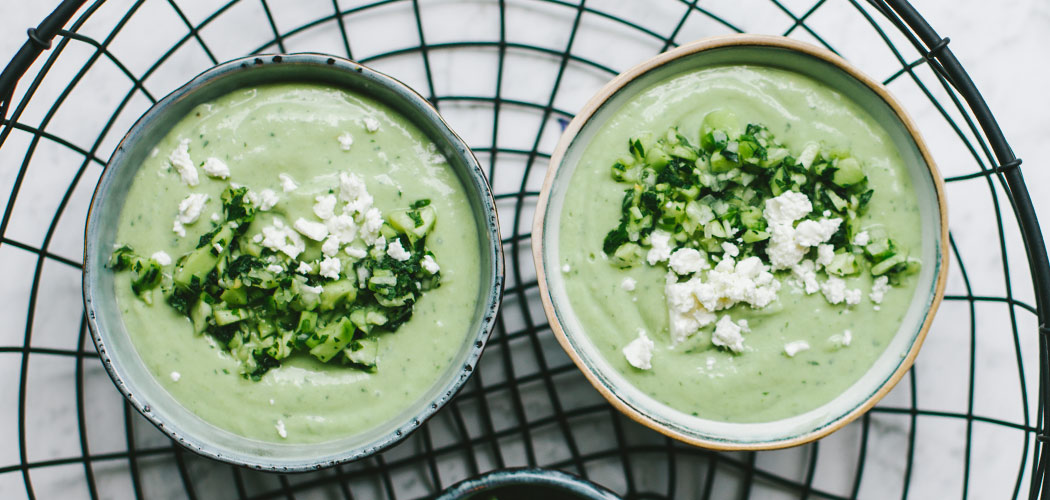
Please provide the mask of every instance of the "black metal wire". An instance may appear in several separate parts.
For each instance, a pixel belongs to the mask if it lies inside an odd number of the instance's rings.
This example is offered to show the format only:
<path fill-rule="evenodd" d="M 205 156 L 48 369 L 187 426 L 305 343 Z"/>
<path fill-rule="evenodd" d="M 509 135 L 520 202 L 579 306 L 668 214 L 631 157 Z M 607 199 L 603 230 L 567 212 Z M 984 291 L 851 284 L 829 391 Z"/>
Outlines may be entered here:
<path fill-rule="evenodd" d="M 983 99 L 952 52 L 948 38 L 939 36 L 905 0 L 845 0 L 888 47 L 900 67 L 883 80 L 887 85 L 903 77 L 921 91 L 970 154 L 978 170 L 946 178 L 949 186 L 983 179 L 992 199 L 1005 291 L 1002 297 L 975 290 L 953 231 L 949 241 L 953 260 L 960 272 L 964 293 L 945 296 L 947 302 L 967 303 L 969 330 L 967 397 L 965 413 L 922 408 L 915 369 L 907 377 L 907 406 L 879 405 L 857 422 L 860 432 L 855 473 L 848 496 L 821 490 L 814 482 L 821 455 L 819 442 L 802 449 L 805 463 L 801 477 L 792 477 L 757 466 L 759 453 L 725 454 L 684 446 L 640 427 L 603 403 L 580 406 L 561 401 L 559 387 L 587 385 L 571 363 L 553 364 L 544 353 L 553 341 L 544 317 L 533 318 L 537 282 L 526 277 L 530 223 L 522 216 L 539 195 L 529 183 L 530 173 L 543 167 L 550 153 L 541 149 L 541 137 L 552 122 L 563 124 L 574 112 L 554 106 L 569 68 L 583 68 L 610 76 L 620 71 L 573 50 L 583 22 L 597 17 L 658 43 L 661 51 L 678 45 L 678 37 L 695 16 L 735 33 L 752 27 L 737 23 L 694 0 L 671 0 L 685 9 L 666 34 L 582 0 L 519 0 L 527 6 L 550 6 L 572 21 L 564 49 L 507 39 L 508 0 L 493 0 L 498 9 L 498 40 L 427 42 L 426 5 L 416 0 L 381 0 L 345 8 L 333 0 L 330 13 L 283 31 L 268 0 L 230 0 L 195 24 L 175 0 L 167 2 L 187 32 L 138 76 L 108 47 L 146 0 L 136 0 L 101 41 L 79 31 L 103 3 L 66 0 L 28 35 L 26 42 L 0 76 L 0 149 L 15 131 L 32 138 L 15 177 L 0 227 L 0 245 L 30 253 L 35 258 L 22 345 L 0 346 L 0 353 L 20 354 L 17 464 L 0 464 L 0 475 L 20 474 L 27 494 L 34 497 L 33 471 L 73 464 L 82 465 L 88 498 L 101 498 L 98 464 L 125 461 L 133 495 L 144 499 L 151 486 L 143 475 L 143 460 L 166 459 L 187 498 L 210 497 L 195 485 L 201 473 L 192 463 L 201 460 L 174 444 L 146 447 L 135 438 L 143 420 L 125 403 L 122 408 L 125 452 L 102 452 L 90 439 L 84 369 L 98 358 L 86 345 L 86 327 L 81 317 L 74 348 L 32 346 L 34 316 L 48 313 L 37 301 L 44 265 L 51 263 L 78 270 L 82 263 L 48 249 L 72 196 L 85 173 L 106 163 L 100 145 L 134 96 L 157 100 L 144 83 L 183 47 L 194 45 L 214 64 L 219 60 L 201 32 L 238 4 L 253 3 L 261 9 L 272 38 L 252 52 L 283 51 L 299 35 L 319 26 L 334 26 L 346 56 L 352 58 L 351 35 L 360 15 L 399 5 L 410 13 L 418 44 L 358 58 L 365 63 L 379 63 L 407 55 L 421 56 L 428 100 L 440 108 L 470 106 L 493 121 L 490 143 L 471 145 L 487 164 L 489 178 L 495 185 L 510 173 L 498 167 L 506 162 L 524 162 L 524 171 L 513 173 L 518 189 L 494 193 L 498 203 L 513 204 L 503 215 L 506 230 L 503 242 L 513 280 L 506 289 L 504 307 L 520 314 L 524 327 L 513 326 L 503 315 L 472 380 L 442 414 L 401 445 L 417 447 L 405 457 L 396 450 L 352 465 L 290 479 L 280 475 L 264 486 L 258 482 L 262 474 L 227 466 L 237 498 L 296 498 L 298 494 L 329 486 L 345 498 L 370 498 L 371 492 L 388 499 L 405 498 L 397 473 L 409 467 L 421 472 L 429 496 L 459 477 L 443 477 L 442 463 L 456 462 L 469 474 L 514 465 L 561 467 L 588 477 L 596 464 L 613 462 L 622 470 L 625 499 L 675 498 L 681 479 L 692 480 L 704 499 L 717 495 L 716 481 L 737 476 L 740 498 L 749 498 L 760 483 L 798 494 L 798 498 L 856 499 L 861 490 L 871 445 L 881 438 L 872 421 L 889 416 L 907 417 L 907 447 L 900 496 L 907 499 L 912 489 L 920 420 L 937 419 L 965 422 L 962 498 L 968 499 L 972 466 L 974 424 L 987 424 L 1014 431 L 1023 444 L 1012 496 L 1018 498 L 1027 472 L 1030 498 L 1050 498 L 1045 406 L 1050 388 L 1047 316 L 1050 312 L 1050 271 L 1043 238 L 1016 158 Z M 30 360 L 45 356 L 73 359 L 79 456 L 30 461 L 26 409 Z M 1021 422 L 975 414 L 978 303 L 1005 305 L 1010 317 L 1010 335 L 1015 356 L 1022 417 Z M 8 229 L 33 156 L 41 145 L 59 147 L 82 158 L 38 246 L 9 235 Z M 83 147 L 49 130 L 53 116 L 100 59 L 114 64 L 131 84 L 91 145 Z M 452 51 L 496 51 L 496 86 L 492 95 L 440 94 L 435 87 L 434 55 Z M 558 70 L 549 96 L 536 102 L 509 98 L 504 94 L 506 62 L 513 54 L 545 58 Z M 29 103 L 42 101 L 36 95 L 58 59 L 71 42 L 93 51 L 36 125 L 21 119 Z M 1023 237 L 1035 294 L 1034 306 L 1015 297 L 1004 227 L 1016 223 Z M 529 150 L 500 145 L 501 120 L 509 110 L 540 116 L 540 126 Z M 808 23 L 831 1 L 817 0 L 798 15 L 778 0 L 769 3 L 791 20 L 785 36 L 801 31 L 831 51 L 837 50 Z M 646 491 L 634 468 L 655 458 L 665 463 L 666 487 L 660 491 Z M 1038 318 L 1039 360 L 1022 350 L 1018 314 Z M 607 424 L 612 434 L 606 447 L 585 451 L 577 439 L 578 430 Z M 560 436 L 568 456 L 547 463 L 537 448 L 541 435 L 552 432 Z M 1029 393 L 1024 376 L 1024 362 L 1039 363 L 1038 411 L 1033 420 L 1028 413 Z M 539 389 L 550 404 L 551 414 L 531 417 L 524 398 Z M 925 65 L 948 98 L 938 100 L 918 72 Z M 509 399 L 509 424 L 497 423 L 497 403 Z M 911 47 L 898 47 L 886 32 L 887 26 L 902 33 Z M 439 444 L 434 437 L 443 422 L 455 442 Z M 48 56 L 32 76 L 25 73 L 45 50 Z M 523 370 L 520 356 L 531 356 L 538 370 Z M 28 80 L 19 102 L 12 102 L 17 83 Z M 486 366 L 497 365 L 498 380 L 488 380 Z M 997 189 L 1002 189 L 1010 210 L 1004 212 Z M 522 457 L 504 443 L 520 443 Z M 80 16 L 64 29 L 80 8 Z"/>

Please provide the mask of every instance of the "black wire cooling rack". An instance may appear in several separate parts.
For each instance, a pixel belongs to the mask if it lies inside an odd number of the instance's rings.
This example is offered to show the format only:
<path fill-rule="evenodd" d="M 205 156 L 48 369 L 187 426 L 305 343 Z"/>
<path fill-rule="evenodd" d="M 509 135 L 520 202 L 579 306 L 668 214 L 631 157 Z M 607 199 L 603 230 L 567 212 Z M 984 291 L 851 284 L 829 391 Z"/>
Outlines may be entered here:
<path fill-rule="evenodd" d="M 11 189 L 0 225 L 0 407 L 0 498 L 417 498 L 430 496 L 460 479 L 492 469 L 523 465 L 559 468 L 588 477 L 630 498 L 1046 498 L 1044 428 L 1050 276 L 1043 240 L 1016 159 L 986 105 L 943 38 L 904 0 L 635 1 L 501 0 L 466 2 L 395 0 L 369 2 L 248 0 L 223 3 L 184 1 L 64 2 L 36 30 L 0 77 L 0 189 Z M 110 383 L 87 336 L 79 287 L 83 224 L 91 193 L 106 160 L 124 131 L 151 103 L 210 65 L 249 53 L 319 51 L 351 57 L 405 81 L 427 95 L 486 163 L 499 206 L 509 273 L 503 309 L 495 333 L 474 376 L 452 403 L 398 447 L 362 462 L 302 475 L 263 474 L 209 461 L 182 450 L 130 409 Z M 952 220 L 952 268 L 948 295 L 916 366 L 892 393 L 863 418 L 818 443 L 772 453 L 717 453 L 675 443 L 622 417 L 596 394 L 554 342 L 543 315 L 529 251 L 530 223 L 538 188 L 557 135 L 586 98 L 613 75 L 649 56 L 698 37 L 745 31 L 787 35 L 834 50 L 889 86 L 915 116 L 946 177 Z"/>

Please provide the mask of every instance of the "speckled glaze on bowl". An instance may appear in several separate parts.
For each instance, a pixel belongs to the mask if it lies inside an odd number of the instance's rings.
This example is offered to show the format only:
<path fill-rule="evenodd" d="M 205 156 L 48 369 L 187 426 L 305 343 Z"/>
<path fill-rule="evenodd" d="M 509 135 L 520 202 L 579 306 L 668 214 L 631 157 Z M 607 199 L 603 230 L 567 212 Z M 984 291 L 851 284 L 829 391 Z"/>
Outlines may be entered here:
<path fill-rule="evenodd" d="M 615 494 L 603 487 L 574 475 L 552 469 L 530 468 L 498 470 L 465 480 L 449 488 L 434 499 L 437 500 L 488 500 L 492 498 L 513 500 L 518 499 L 569 500 L 621 500 Z"/>
<path fill-rule="evenodd" d="M 533 227 L 532 249 L 545 313 L 560 344 L 602 396 L 629 417 L 665 435 L 693 445 L 722 450 L 752 450 L 782 448 L 807 443 L 835 431 L 867 411 L 896 385 L 913 363 L 944 293 L 948 263 L 948 223 L 942 180 L 919 132 L 901 105 L 879 84 L 830 51 L 783 37 L 756 35 L 731 35 L 700 40 L 659 55 L 617 76 L 590 100 L 567 127 L 554 151 L 540 195 Z M 560 213 L 576 166 L 598 129 L 627 101 L 658 82 L 707 67 L 740 64 L 780 68 L 809 77 L 837 91 L 860 106 L 885 129 L 903 159 L 912 182 L 920 211 L 922 242 L 920 257 L 923 263 L 914 297 L 901 325 L 883 353 L 860 379 L 831 401 L 806 413 L 766 423 L 733 423 L 705 419 L 675 410 L 638 390 L 603 357 L 575 317 L 567 298 L 562 273 L 545 271 L 557 268 Z"/>
<path fill-rule="evenodd" d="M 504 264 L 496 211 L 487 180 L 474 154 L 424 98 L 397 80 L 349 60 L 321 54 L 260 55 L 231 61 L 207 70 L 154 105 L 131 128 L 110 159 L 94 193 L 86 226 L 83 283 L 83 295 L 92 337 L 102 361 L 118 389 L 135 409 L 179 444 L 199 454 L 225 462 L 260 469 L 284 472 L 313 470 L 367 457 L 401 440 L 447 403 L 472 374 L 494 325 L 503 290 Z M 154 378 L 140 359 L 128 335 L 116 304 L 112 272 L 104 268 L 115 241 L 118 218 L 134 176 L 154 144 L 193 108 L 239 88 L 273 82 L 314 82 L 328 84 L 371 97 L 391 107 L 419 128 L 439 148 L 464 187 L 472 208 L 480 242 L 480 286 L 473 324 L 453 362 L 422 398 L 390 421 L 366 433 L 317 444 L 291 444 L 263 442 L 242 437 L 209 424 L 180 405 Z"/>

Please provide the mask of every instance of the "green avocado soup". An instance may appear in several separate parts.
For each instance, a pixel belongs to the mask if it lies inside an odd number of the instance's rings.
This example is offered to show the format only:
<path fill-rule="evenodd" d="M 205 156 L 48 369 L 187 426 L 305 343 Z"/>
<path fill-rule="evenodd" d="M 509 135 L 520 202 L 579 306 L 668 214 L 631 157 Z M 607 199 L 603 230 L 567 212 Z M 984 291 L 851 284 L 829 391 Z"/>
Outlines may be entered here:
<path fill-rule="evenodd" d="M 716 313 L 747 321 L 751 331 L 743 334 L 745 349 L 737 354 L 712 344 L 713 323 L 677 345 L 671 342 L 665 282 L 668 269 L 644 264 L 621 270 L 603 250 L 603 237 L 618 224 L 625 186 L 610 175 L 610 166 L 627 153 L 628 140 L 646 132 L 658 136 L 673 127 L 696 143 L 704 116 L 715 110 L 730 110 L 744 123 L 762 124 L 796 157 L 808 143 L 817 142 L 829 149 L 848 150 L 862 165 L 874 194 L 859 221 L 862 227 L 889 233 L 899 245 L 917 255 L 921 247 L 919 208 L 908 172 L 889 135 L 863 110 L 839 93 L 807 77 L 788 71 L 762 66 L 724 66 L 698 70 L 663 81 L 630 98 L 601 125 L 584 151 L 570 181 L 560 217 L 556 267 L 547 271 L 562 274 L 570 313 L 610 365 L 643 393 L 676 410 L 705 419 L 738 423 L 767 422 L 799 415 L 831 401 L 859 379 L 874 364 L 898 330 L 915 292 L 917 277 L 909 275 L 888 290 L 878 305 L 869 298 L 874 278 L 867 272 L 845 278 L 848 288 L 862 290 L 863 297 L 857 305 L 831 304 L 821 293 L 807 294 L 784 272 L 774 273 L 782 284 L 773 303 L 758 309 L 742 303 Z M 638 337 L 642 329 L 654 343 L 650 369 L 639 369 L 628 362 L 622 349 Z M 810 349 L 788 355 L 785 345 L 804 340 Z M 844 346 L 840 339 L 848 329 L 853 340 Z M 632 291 L 623 283 L 627 277 L 636 281 Z"/>
<path fill-rule="evenodd" d="M 151 306 L 132 293 L 129 273 L 116 273 L 114 289 L 126 329 L 145 366 L 176 401 L 205 421 L 236 434 L 257 440 L 290 443 L 317 443 L 361 434 L 387 422 L 420 400 L 446 372 L 470 333 L 479 294 L 480 245 L 467 192 L 435 145 L 419 129 L 390 108 L 367 97 L 331 87 L 305 83 L 281 83 L 238 90 L 195 108 L 158 143 L 136 174 L 120 217 L 116 243 L 129 246 L 145 256 L 161 250 L 175 259 L 193 249 L 222 213 L 221 193 L 233 184 L 255 191 L 272 190 L 280 200 L 270 209 L 258 212 L 246 234 L 256 233 L 279 217 L 287 222 L 313 217 L 316 197 L 339 191 L 339 173 L 349 171 L 364 181 L 376 207 L 385 214 L 428 198 L 438 217 L 426 243 L 440 267 L 441 285 L 422 294 L 409 321 L 379 339 L 377 370 L 367 371 L 335 363 L 323 364 L 309 355 L 296 353 L 255 381 L 243 376 L 236 360 L 212 336 L 196 334 L 189 318 L 165 304 L 158 290 Z M 168 157 L 186 139 L 195 166 L 214 156 L 229 166 L 229 178 L 208 176 L 201 167 L 198 186 L 187 185 Z M 179 203 L 193 192 L 209 195 L 198 220 L 186 225 L 184 238 L 173 232 L 173 220 L 179 212 Z M 321 259 L 322 243 L 306 237 L 301 259 Z M 297 187 L 289 191 L 280 174 L 292 178 Z M 165 265 L 162 272 L 171 274 L 173 265 Z"/>

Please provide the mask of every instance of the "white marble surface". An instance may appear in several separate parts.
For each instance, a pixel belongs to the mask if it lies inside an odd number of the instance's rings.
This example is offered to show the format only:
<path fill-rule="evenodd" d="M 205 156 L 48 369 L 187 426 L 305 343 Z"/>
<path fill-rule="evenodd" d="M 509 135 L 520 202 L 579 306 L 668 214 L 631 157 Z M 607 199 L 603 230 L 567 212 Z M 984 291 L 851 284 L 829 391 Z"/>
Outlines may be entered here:
<path fill-rule="evenodd" d="M 1040 219 L 1050 221 L 1049 173 L 1037 156 L 1050 131 L 1046 46 L 1050 46 L 1050 4 L 1044 0 L 1015 0 L 991 4 L 977 0 L 921 0 L 914 3 L 936 30 L 952 39 L 951 46 L 983 93 L 1019 157 Z M 119 453 L 127 448 L 121 399 L 97 361 L 85 355 L 82 370 L 71 356 L 34 354 L 27 366 L 25 409 L 26 456 L 32 462 L 79 457 L 82 451 L 76 401 L 84 400 L 84 433 L 91 454 Z M 914 371 L 879 406 L 952 412 L 967 412 L 970 321 L 967 302 L 948 302 L 942 308 Z M 1017 423 L 1023 419 L 1010 312 L 1002 303 L 977 304 L 974 415 Z M 998 297 L 1005 293 L 1003 260 L 996 242 L 996 216 L 985 180 L 952 183 L 948 189 L 952 230 L 975 294 Z M 5 236 L 35 246 L 40 246 L 65 187 L 84 157 L 46 139 L 37 146 Z M 965 420 L 923 415 L 916 417 L 915 461 L 907 497 L 915 498 L 960 498 L 963 488 Z M 103 60 L 92 67 L 46 126 L 48 132 L 89 150 L 131 85 L 112 62 Z M 39 349 L 74 349 L 80 334 L 79 272 L 74 268 L 48 260 L 41 272 L 30 345 Z M 1025 436 L 1016 430 L 978 421 L 973 430 L 969 499 L 998 499 L 1011 497 Z M 807 23 L 859 67 L 881 80 L 900 67 L 848 1 L 828 0 Z M 902 497 L 911 416 L 874 412 L 860 498 Z M 187 30 L 166 1 L 148 0 L 108 47 L 133 75 L 140 75 Z M 427 42 L 499 39 L 498 12 L 491 1 L 454 2 L 421 0 Z M 19 382 L 23 365 L 21 355 L 0 351 L 0 472 L 0 499 L 26 497 L 22 473 L 4 468 L 19 463 Z M 620 71 L 662 49 L 660 41 L 586 14 L 572 51 Z M 22 345 L 36 256 L 3 243 L 0 247 L 0 319 L 0 348 Z M 434 92 L 439 95 L 492 95 L 495 90 L 495 49 L 431 51 Z M 402 2 L 347 17 L 348 34 L 357 58 L 417 43 L 409 3 Z M 973 158 L 913 83 L 905 76 L 889 85 L 918 120 L 946 177 L 977 171 Z M 507 38 L 562 51 L 567 43 L 575 10 L 534 0 L 508 1 Z M 272 36 L 258 1 L 239 3 L 201 34 L 220 61 L 250 52 Z M 504 97 L 546 105 L 560 60 L 533 52 L 509 50 L 502 90 Z M 848 496 L 856 466 L 862 426 L 854 424 L 821 441 L 814 484 L 823 491 Z M 96 163 L 87 167 L 49 244 L 48 251 L 79 262 L 84 212 L 100 168 Z M 75 41 L 65 51 L 18 122 L 36 126 L 94 49 Z M 782 33 L 792 22 L 767 0 L 715 0 L 699 4 L 748 31 Z M 659 33 L 671 33 L 684 8 L 678 1 L 593 0 L 588 7 L 615 12 Z M 0 61 L 6 61 L 24 40 L 24 28 L 38 22 L 58 1 L 0 2 Z M 83 464 L 34 467 L 29 475 L 39 498 L 90 498 Z M 440 109 L 488 164 L 493 112 L 489 106 L 447 101 Z M 199 46 L 190 42 L 144 82 L 147 91 L 158 98 L 211 63 Z M 500 112 L 499 147 L 531 150 L 541 115 L 535 108 L 507 106 Z M 486 386 L 500 382 L 508 358 L 519 376 L 538 370 L 531 346 L 524 339 L 511 342 L 507 359 L 501 345 L 490 348 L 479 370 Z M 553 106 L 572 113 L 608 78 L 609 74 L 571 62 Z M 185 495 L 169 452 L 140 462 L 141 485 L 147 497 L 180 498 Z M 1014 218 L 998 186 L 1014 296 L 1031 304 L 1032 295 Z M 134 491 L 127 459 L 101 459 L 91 467 L 99 497 L 126 498 Z M 189 473 L 203 498 L 224 498 L 235 494 L 228 469 L 186 456 Z M 1035 321 L 1030 313 L 1014 308 L 1033 421 L 1037 369 Z M 756 466 L 792 479 L 802 479 L 813 447 L 757 454 Z M 324 1 L 269 1 L 282 32 L 328 13 L 332 6 Z M 0 193 L 5 205 L 31 137 L 17 130 L 0 149 Z M 636 455 L 634 480 L 641 491 L 665 491 L 667 462 L 657 453 Z M 418 55 L 375 60 L 373 64 L 427 94 L 430 90 Z M 607 448 L 613 427 L 604 413 L 574 424 L 574 435 L 583 451 Z M 97 147 L 96 157 L 105 160 L 124 131 L 150 103 L 136 92 Z M 330 23 L 287 41 L 287 49 L 344 53 L 338 33 Z M 539 464 L 557 463 L 569 454 L 556 424 L 531 429 Z M 559 402 L 568 409 L 602 402 L 571 369 L 558 377 Z M 706 485 L 707 460 L 680 458 L 676 498 L 691 498 Z M 517 192 L 525 162 L 519 155 L 500 154 L 493 181 L 495 193 Z M 80 32 L 103 40 L 131 2 L 110 0 Z M 397 498 L 417 497 L 433 488 L 423 467 L 402 469 L 395 477 Z M 524 313 L 542 322 L 534 292 L 526 309 L 515 295 L 507 296 L 503 314 L 509 331 L 521 328 Z M 593 460 L 586 467 L 592 478 L 622 492 L 627 484 L 614 460 Z M 520 386 L 530 420 L 550 414 L 551 401 L 540 383 Z M 497 430 L 518 425 L 508 392 L 497 391 L 488 400 Z M 681 27 L 678 42 L 728 31 L 696 13 Z M 444 486 L 469 474 L 464 454 L 448 453 L 437 462 Z M 138 448 L 168 447 L 166 439 L 135 415 L 130 415 Z M 500 439 L 504 465 L 523 465 L 527 452 L 519 432 Z M 461 440 L 449 410 L 430 424 L 438 447 Z M 724 465 L 715 473 L 715 498 L 740 492 L 740 472 Z M 565 366 L 566 357 L 545 332 L 539 343 L 548 366 Z M 793 498 L 799 493 L 762 481 L 752 492 L 754 498 Z M 463 398 L 459 406 L 472 436 L 480 435 L 476 399 Z M 177 1 L 194 24 L 214 10 L 214 2 Z M 629 442 L 663 444 L 658 435 L 622 420 Z M 249 494 L 279 486 L 272 476 L 245 474 Z M 352 482 L 358 498 L 378 497 L 379 482 L 368 477 Z M 418 435 L 388 453 L 387 460 L 409 456 L 423 445 Z M 550 152 L 559 130 L 552 120 L 539 143 L 539 152 Z M 950 102 L 927 68 L 916 69 L 941 102 Z M 474 450 L 482 470 L 499 464 L 489 447 Z M 500 204 L 505 237 L 512 233 L 513 204 Z M 965 294 L 964 280 L 955 265 L 948 294 Z M 337 488 L 320 487 L 296 496 L 304 498 L 338 496 Z M 525 281 L 533 273 L 525 244 L 519 254 Z M 536 189 L 544 166 L 540 161 L 529 178 L 529 189 Z M 799 16 L 812 1 L 783 2 Z M 746 454 L 729 454 L 730 459 L 747 461 Z M 799 29 L 793 36 L 813 41 Z M 94 352 L 89 340 L 81 349 Z"/>

